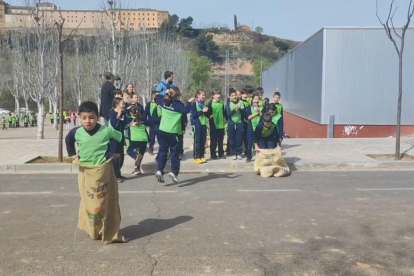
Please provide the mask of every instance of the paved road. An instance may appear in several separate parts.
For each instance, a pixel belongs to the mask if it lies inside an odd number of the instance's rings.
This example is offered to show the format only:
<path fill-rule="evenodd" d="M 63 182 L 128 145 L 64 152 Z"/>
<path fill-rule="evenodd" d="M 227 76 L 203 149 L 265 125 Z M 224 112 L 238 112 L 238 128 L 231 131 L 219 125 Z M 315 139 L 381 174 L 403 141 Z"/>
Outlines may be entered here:
<path fill-rule="evenodd" d="M 0 275 L 285 275 L 414 275 L 414 185 L 412 172 L 360 172 L 312 173 L 296 172 L 291 177 L 282 179 L 263 179 L 250 174 L 240 174 L 182 175 L 182 185 L 159 185 L 154 182 L 153 176 L 145 176 L 122 184 L 120 198 L 123 233 L 132 240 L 127 244 L 104 245 L 96 241 L 92 241 L 83 233 L 76 230 L 78 205 L 79 201 L 75 175 L 0 175 Z"/>

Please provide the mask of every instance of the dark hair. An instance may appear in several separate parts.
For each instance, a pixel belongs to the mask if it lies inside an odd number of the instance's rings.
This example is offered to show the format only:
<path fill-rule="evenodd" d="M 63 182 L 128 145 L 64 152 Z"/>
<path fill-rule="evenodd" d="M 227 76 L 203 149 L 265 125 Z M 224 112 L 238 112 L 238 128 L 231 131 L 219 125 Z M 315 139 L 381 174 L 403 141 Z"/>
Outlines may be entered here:
<path fill-rule="evenodd" d="M 152 91 L 151 94 L 151 98 L 153 98 L 155 94 L 160 93 L 157 91 Z"/>
<path fill-rule="evenodd" d="M 79 114 L 84 113 L 94 113 L 99 117 L 98 111 L 98 107 L 94 102 L 88 101 L 87 102 L 83 102 L 79 107 L 78 109 Z"/>
<path fill-rule="evenodd" d="M 132 114 L 135 118 L 134 117 L 133 122 L 141 122 L 142 120 L 142 115 L 139 110 L 136 106 L 132 106 L 129 110 L 131 116 Z"/>
<path fill-rule="evenodd" d="M 268 113 L 266 113 L 263 117 L 263 121 L 266 123 L 271 123 L 272 121 L 272 115 Z"/>
<path fill-rule="evenodd" d="M 242 96 L 244 94 L 249 94 L 247 89 L 243 89 L 241 92 Z"/>
<path fill-rule="evenodd" d="M 163 102 L 165 106 L 170 106 L 172 104 L 172 100 L 177 98 L 181 96 L 181 92 L 179 88 L 177 87 L 175 87 L 170 89 L 171 94 L 169 93 L 164 97 Z"/>
<path fill-rule="evenodd" d="M 202 93 L 204 92 L 205 94 L 205 90 L 201 89 L 198 89 L 195 96 L 197 97 L 198 96 Z"/>
<path fill-rule="evenodd" d="M 277 111 L 277 108 L 275 104 L 273 103 L 269 104 L 269 105 L 267 110 L 270 111 Z"/>
<path fill-rule="evenodd" d="M 118 95 L 123 96 L 123 94 L 122 90 L 118 89 L 116 89 L 114 93 L 114 95 Z"/>
<path fill-rule="evenodd" d="M 237 92 L 234 88 L 230 88 L 229 91 L 229 95 L 234 94 L 232 93 L 237 93 Z"/>
<path fill-rule="evenodd" d="M 273 97 L 277 96 L 281 97 L 281 93 L 279 92 L 275 92 L 273 96 Z"/>
<path fill-rule="evenodd" d="M 114 98 L 114 100 L 112 102 L 112 110 L 116 108 L 119 104 L 122 100 L 123 102 L 123 99 L 119 98 Z"/>
<path fill-rule="evenodd" d="M 215 89 L 214 91 L 213 89 L 212 96 L 213 97 L 215 95 L 220 94 L 221 96 L 221 91 L 217 89 Z"/>
<path fill-rule="evenodd" d="M 105 75 L 106 80 L 110 80 L 110 79 L 115 77 L 111 72 L 107 72 Z"/>
<path fill-rule="evenodd" d="M 257 93 L 263 94 L 264 93 L 264 89 L 261 87 L 257 87 L 256 90 Z"/>
<path fill-rule="evenodd" d="M 254 97 L 259 97 L 260 99 L 260 94 L 256 93 L 255 92 L 252 96 L 252 99 L 256 98 Z"/>
<path fill-rule="evenodd" d="M 173 74 L 174 76 L 174 73 L 170 71 L 166 71 L 164 74 L 164 78 L 166 79 L 170 78 Z"/>
<path fill-rule="evenodd" d="M 132 83 L 128 83 L 125 87 L 125 93 L 128 93 L 128 89 L 127 89 L 129 85 L 132 85 L 133 88 L 135 88 L 133 84 Z M 132 95 L 136 93 L 132 92 Z"/>

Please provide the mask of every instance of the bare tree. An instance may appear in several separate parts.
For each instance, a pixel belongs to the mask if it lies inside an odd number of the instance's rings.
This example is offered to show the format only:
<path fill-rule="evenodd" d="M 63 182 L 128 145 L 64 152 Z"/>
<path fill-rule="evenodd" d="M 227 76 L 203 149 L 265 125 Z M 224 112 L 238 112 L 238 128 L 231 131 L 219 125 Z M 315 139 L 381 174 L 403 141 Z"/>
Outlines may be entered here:
<path fill-rule="evenodd" d="M 378 13 L 378 0 L 376 0 L 376 15 L 379 21 L 383 26 L 388 38 L 390 39 L 394 46 L 396 50 L 399 60 L 399 86 L 398 95 L 397 118 L 396 145 L 395 152 L 395 159 L 398 160 L 401 158 L 400 151 L 401 125 L 402 104 L 403 86 L 403 55 L 405 47 L 405 38 L 406 32 L 410 24 L 412 18 L 414 14 L 414 9 L 413 0 L 410 0 L 407 13 L 407 21 L 405 25 L 401 28 L 400 34 L 395 27 L 393 19 L 398 8 L 397 6 L 394 10 L 393 5 L 395 0 L 392 0 L 389 11 L 387 19 L 385 22 L 382 21 Z M 398 45 L 396 38 L 400 40 Z"/>
<path fill-rule="evenodd" d="M 255 29 L 256 32 L 260 34 L 262 34 L 264 30 L 263 29 L 261 26 L 257 26 Z"/>

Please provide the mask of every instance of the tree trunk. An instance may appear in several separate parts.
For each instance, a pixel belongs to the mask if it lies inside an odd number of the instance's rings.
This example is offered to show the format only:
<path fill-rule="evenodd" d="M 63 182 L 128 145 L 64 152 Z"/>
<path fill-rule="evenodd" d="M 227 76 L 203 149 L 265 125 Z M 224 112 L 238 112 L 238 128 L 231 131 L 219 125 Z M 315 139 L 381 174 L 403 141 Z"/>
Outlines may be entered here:
<path fill-rule="evenodd" d="M 64 99 L 63 95 L 64 87 L 63 64 L 63 62 L 62 43 L 59 39 L 59 69 L 60 73 L 59 77 L 60 81 L 60 85 L 59 106 L 59 114 L 60 118 L 59 125 L 59 140 L 58 157 L 58 161 L 62 163 L 63 161 L 63 122 L 65 118 L 63 118 L 63 114 L 64 102 L 63 104 Z"/>
<path fill-rule="evenodd" d="M 15 97 L 15 111 L 18 117 L 20 117 L 20 108 L 19 99 Z"/>
<path fill-rule="evenodd" d="M 57 102 L 56 102 L 51 105 L 53 105 L 53 109 L 54 119 L 53 126 L 55 130 L 58 130 L 58 122 L 57 118 L 58 120 L 57 109 Z"/>
<path fill-rule="evenodd" d="M 49 101 L 49 113 L 52 113 L 53 107 L 52 106 L 52 102 L 50 98 Z"/>
<path fill-rule="evenodd" d="M 401 124 L 402 104 L 403 83 L 403 55 L 404 54 L 400 53 L 399 58 L 399 90 L 398 97 L 397 118 L 397 123 L 396 140 L 395 159 L 397 160 L 401 159 L 400 153 L 400 149 L 401 129 Z"/>
<path fill-rule="evenodd" d="M 28 100 L 25 98 L 24 97 L 26 111 L 26 115 L 29 113 Z"/>
<path fill-rule="evenodd" d="M 43 102 L 39 101 L 37 102 L 38 114 L 37 118 L 38 124 L 37 135 L 37 139 L 44 139 L 44 106 Z"/>

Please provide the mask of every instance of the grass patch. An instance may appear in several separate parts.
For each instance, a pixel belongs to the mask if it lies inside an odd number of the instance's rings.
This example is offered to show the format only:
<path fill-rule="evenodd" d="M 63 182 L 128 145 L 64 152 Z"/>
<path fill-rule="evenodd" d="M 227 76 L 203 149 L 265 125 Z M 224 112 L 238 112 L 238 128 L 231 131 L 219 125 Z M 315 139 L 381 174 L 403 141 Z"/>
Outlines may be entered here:
<path fill-rule="evenodd" d="M 37 164 L 42 163 L 61 163 L 59 162 L 58 162 L 58 158 L 56 157 L 45 156 L 41 156 L 37 158 L 28 162 L 29 163 L 33 163 Z M 63 163 L 72 163 L 72 158 L 66 157 L 64 158 L 63 159 Z"/>

